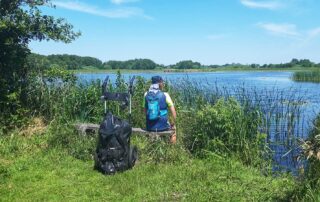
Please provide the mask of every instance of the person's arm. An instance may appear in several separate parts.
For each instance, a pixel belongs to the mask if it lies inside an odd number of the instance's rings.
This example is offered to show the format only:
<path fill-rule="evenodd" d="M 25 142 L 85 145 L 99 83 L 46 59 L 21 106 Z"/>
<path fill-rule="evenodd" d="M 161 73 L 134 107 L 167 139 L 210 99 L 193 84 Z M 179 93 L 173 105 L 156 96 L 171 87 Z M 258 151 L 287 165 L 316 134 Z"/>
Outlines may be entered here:
<path fill-rule="evenodd" d="M 173 119 L 171 124 L 173 129 L 174 129 L 175 122 L 176 120 L 176 115 L 177 117 L 176 112 L 176 111 L 172 100 L 169 94 L 167 93 L 165 93 L 166 98 L 166 102 L 169 109 L 171 113 Z"/>
<path fill-rule="evenodd" d="M 176 111 L 174 106 L 173 106 L 169 107 L 169 108 L 173 118 L 173 123 L 172 124 L 174 127 L 176 120 Z"/>
<path fill-rule="evenodd" d="M 173 122 L 171 126 L 171 129 L 174 130 L 174 131 L 171 136 L 170 138 L 170 142 L 173 144 L 176 144 L 177 139 L 176 134 L 176 129 L 175 125 L 176 117 L 176 111 L 174 106 L 172 106 L 170 107 L 170 111 L 171 113 L 173 118 Z"/>
<path fill-rule="evenodd" d="M 173 144 L 176 144 L 176 131 L 175 131 L 176 129 L 175 124 L 177 115 L 176 112 L 174 105 L 171 98 L 168 93 L 165 93 L 166 97 L 166 102 L 171 113 L 173 119 L 173 123 L 171 123 L 171 129 L 174 130 L 170 138 L 170 142 Z"/>

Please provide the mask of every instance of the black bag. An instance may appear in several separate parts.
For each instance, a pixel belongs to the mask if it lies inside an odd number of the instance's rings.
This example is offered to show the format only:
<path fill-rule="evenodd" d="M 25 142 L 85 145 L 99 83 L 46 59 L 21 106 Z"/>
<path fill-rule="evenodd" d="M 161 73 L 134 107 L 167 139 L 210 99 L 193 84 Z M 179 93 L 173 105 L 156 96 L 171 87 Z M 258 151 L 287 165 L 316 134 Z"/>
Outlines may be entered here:
<path fill-rule="evenodd" d="M 126 121 L 114 116 L 110 113 L 108 113 L 101 124 L 99 130 L 99 137 L 95 155 L 95 163 L 94 168 L 104 174 L 114 174 L 118 171 L 124 171 L 129 169 L 133 167 L 137 158 L 137 149 L 135 146 L 133 147 L 130 146 L 130 139 L 132 131 L 131 125 Z"/>

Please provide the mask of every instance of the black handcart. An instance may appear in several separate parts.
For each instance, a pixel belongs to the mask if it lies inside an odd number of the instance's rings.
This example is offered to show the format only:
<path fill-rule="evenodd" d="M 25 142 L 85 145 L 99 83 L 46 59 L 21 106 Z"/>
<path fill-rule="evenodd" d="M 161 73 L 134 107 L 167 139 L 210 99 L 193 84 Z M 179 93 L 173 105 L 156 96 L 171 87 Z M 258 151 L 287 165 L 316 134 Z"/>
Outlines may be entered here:
<path fill-rule="evenodd" d="M 104 100 L 105 116 L 99 128 L 99 134 L 97 146 L 95 153 L 95 161 L 94 168 L 104 174 L 114 174 L 119 171 L 124 171 L 130 169 L 134 166 L 138 156 L 137 147 L 130 144 L 130 140 L 132 132 L 131 119 L 132 106 L 131 102 L 133 94 L 133 84 L 136 77 L 132 77 L 127 85 L 128 89 L 126 93 L 108 92 L 107 88 L 109 80 L 109 77 L 107 76 L 103 83 L 102 88 L 102 95 L 101 99 Z M 107 101 L 115 101 L 121 103 L 121 108 L 125 109 L 129 106 L 129 121 L 121 119 L 113 115 L 110 110 L 107 109 Z"/>

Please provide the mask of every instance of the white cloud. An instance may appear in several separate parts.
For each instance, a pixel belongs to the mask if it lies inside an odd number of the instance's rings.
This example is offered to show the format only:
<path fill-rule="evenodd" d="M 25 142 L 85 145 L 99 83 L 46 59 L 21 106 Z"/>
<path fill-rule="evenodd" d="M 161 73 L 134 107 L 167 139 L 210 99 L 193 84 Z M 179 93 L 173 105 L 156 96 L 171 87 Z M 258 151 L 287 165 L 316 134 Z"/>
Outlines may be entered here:
<path fill-rule="evenodd" d="M 314 38 L 320 36 L 320 27 L 316 28 L 315 28 L 309 31 L 308 30 L 308 35 L 310 38 Z"/>
<path fill-rule="evenodd" d="M 111 3 L 119 5 L 121 4 L 128 3 L 137 2 L 141 0 L 110 0 L 111 2 Z"/>
<path fill-rule="evenodd" d="M 249 0 L 240 0 L 241 3 L 245 6 L 251 8 L 264 9 L 275 10 L 283 7 L 283 4 L 280 3 L 276 1 L 265 1 Z"/>
<path fill-rule="evenodd" d="M 288 37 L 296 37 L 301 35 L 297 29 L 295 24 L 291 24 L 283 23 L 285 24 L 267 23 L 258 23 L 257 25 L 261 28 L 267 31 L 272 34 L 280 36 Z"/>
<path fill-rule="evenodd" d="M 53 4 L 57 6 L 65 9 L 77 11 L 94 15 L 99 16 L 110 18 L 123 18 L 138 17 L 142 17 L 146 19 L 153 19 L 152 17 L 145 15 L 143 10 L 139 8 L 133 7 L 129 7 L 113 9 L 102 9 L 86 4 L 76 1 L 69 1 L 65 2 L 61 1 L 54 1 Z"/>
<path fill-rule="evenodd" d="M 314 29 L 304 30 L 298 30 L 295 24 L 291 24 L 283 23 L 285 24 L 267 23 L 258 23 L 257 26 L 276 36 L 285 37 L 293 39 L 300 42 L 295 46 L 301 46 L 301 47 L 305 46 L 309 44 L 315 39 L 320 37 L 320 27 L 312 28 Z"/>

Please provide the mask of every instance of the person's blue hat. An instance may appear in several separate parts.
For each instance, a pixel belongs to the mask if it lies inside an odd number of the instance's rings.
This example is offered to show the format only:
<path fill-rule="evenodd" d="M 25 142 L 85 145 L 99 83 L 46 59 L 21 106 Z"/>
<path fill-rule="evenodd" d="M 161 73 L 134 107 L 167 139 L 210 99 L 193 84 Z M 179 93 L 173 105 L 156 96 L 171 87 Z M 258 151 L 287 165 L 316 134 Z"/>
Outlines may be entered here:
<path fill-rule="evenodd" d="M 154 76 L 151 78 L 152 84 L 157 84 L 163 82 L 163 80 L 161 76 Z"/>

